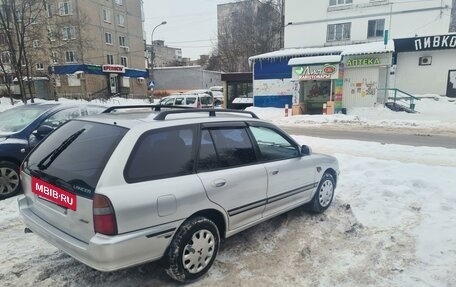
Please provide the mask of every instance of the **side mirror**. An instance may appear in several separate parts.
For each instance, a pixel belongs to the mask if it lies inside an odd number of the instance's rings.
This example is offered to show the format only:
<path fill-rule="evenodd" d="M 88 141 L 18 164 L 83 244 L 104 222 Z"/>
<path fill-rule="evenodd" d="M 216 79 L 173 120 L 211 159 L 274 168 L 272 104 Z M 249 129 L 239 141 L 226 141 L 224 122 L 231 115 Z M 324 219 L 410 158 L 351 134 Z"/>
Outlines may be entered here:
<path fill-rule="evenodd" d="M 36 136 L 43 137 L 45 137 L 46 136 L 54 130 L 55 129 L 50 126 L 46 125 L 42 125 L 38 127 L 39 128 L 32 133 Z"/>
<path fill-rule="evenodd" d="M 312 154 L 312 151 L 310 147 L 306 145 L 302 145 L 301 148 L 301 155 L 303 156 L 307 156 Z"/>

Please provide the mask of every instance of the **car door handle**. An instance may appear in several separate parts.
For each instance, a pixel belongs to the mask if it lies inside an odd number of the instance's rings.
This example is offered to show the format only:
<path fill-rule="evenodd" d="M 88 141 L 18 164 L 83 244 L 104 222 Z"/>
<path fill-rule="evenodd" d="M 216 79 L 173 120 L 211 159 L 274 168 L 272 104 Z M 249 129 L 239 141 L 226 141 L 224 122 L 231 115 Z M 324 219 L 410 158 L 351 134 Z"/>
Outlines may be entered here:
<path fill-rule="evenodd" d="M 217 180 L 213 181 L 212 185 L 215 187 L 222 187 L 226 184 L 226 180 L 222 179 Z"/>
<path fill-rule="evenodd" d="M 273 175 L 277 175 L 279 172 L 278 168 L 277 170 L 272 170 L 271 173 Z"/>

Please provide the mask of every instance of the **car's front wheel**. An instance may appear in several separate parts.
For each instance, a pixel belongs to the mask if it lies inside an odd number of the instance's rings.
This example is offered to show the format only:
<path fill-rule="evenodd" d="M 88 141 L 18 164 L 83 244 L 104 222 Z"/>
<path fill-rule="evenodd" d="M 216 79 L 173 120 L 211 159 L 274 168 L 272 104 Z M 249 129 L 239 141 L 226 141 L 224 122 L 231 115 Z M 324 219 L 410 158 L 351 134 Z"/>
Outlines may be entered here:
<path fill-rule="evenodd" d="M 15 195 L 19 193 L 20 189 L 19 168 L 16 164 L 8 161 L 0 161 L 0 199 L 4 199 Z"/>
<path fill-rule="evenodd" d="M 312 200 L 308 206 L 310 210 L 315 213 L 321 213 L 329 207 L 332 202 L 334 194 L 335 185 L 335 181 L 333 177 L 330 173 L 325 173 L 322 177 L 314 196 Z"/>
<path fill-rule="evenodd" d="M 219 232 L 217 226 L 209 219 L 202 217 L 196 217 L 188 220 L 179 228 L 172 241 L 166 255 L 167 273 L 175 280 L 186 283 L 191 282 L 196 280 L 207 272 L 213 263 L 217 254 L 220 240 Z"/>

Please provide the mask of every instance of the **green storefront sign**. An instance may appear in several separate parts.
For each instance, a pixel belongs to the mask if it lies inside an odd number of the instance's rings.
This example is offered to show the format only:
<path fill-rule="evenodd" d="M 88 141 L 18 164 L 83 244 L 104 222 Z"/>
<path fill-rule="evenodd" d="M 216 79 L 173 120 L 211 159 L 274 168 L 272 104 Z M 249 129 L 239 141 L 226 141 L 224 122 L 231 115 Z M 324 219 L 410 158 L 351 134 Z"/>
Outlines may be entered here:
<path fill-rule="evenodd" d="M 376 57 L 371 57 L 373 58 L 360 58 L 348 59 L 346 65 L 348 67 L 363 66 L 367 66 L 380 65 L 381 63 L 380 58 Z"/>

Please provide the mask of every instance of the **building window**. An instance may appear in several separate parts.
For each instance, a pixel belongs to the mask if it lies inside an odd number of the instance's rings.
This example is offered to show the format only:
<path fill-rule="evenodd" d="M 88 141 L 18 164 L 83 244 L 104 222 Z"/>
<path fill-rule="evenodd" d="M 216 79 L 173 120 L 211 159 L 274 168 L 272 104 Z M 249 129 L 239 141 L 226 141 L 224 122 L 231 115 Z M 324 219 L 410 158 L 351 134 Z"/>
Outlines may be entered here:
<path fill-rule="evenodd" d="M 115 0 L 115 3 L 118 5 L 123 5 L 123 0 Z"/>
<path fill-rule="evenodd" d="M 76 61 L 76 55 L 75 51 L 66 51 L 65 54 L 65 59 L 66 63 L 75 63 Z"/>
<path fill-rule="evenodd" d="M 47 33 L 48 39 L 48 40 L 52 42 L 56 41 L 56 34 L 53 28 L 52 27 L 48 27 L 47 29 L 48 35 Z"/>
<path fill-rule="evenodd" d="M 126 37 L 124 36 L 119 36 L 119 46 L 122 47 L 126 47 L 127 45 Z"/>
<path fill-rule="evenodd" d="M 112 34 L 107 32 L 105 32 L 105 43 L 111 45 L 113 44 L 112 38 Z"/>
<path fill-rule="evenodd" d="M 126 67 L 128 67 L 128 62 L 127 57 L 120 57 L 121 66 L 122 65 Z"/>
<path fill-rule="evenodd" d="M 103 18 L 104 22 L 111 23 L 111 10 L 107 9 L 103 9 Z"/>
<path fill-rule="evenodd" d="M 71 15 L 73 14 L 72 10 L 72 6 L 71 2 L 59 2 L 59 12 L 60 16 Z"/>
<path fill-rule="evenodd" d="M 58 56 L 57 52 L 53 51 L 51 53 L 51 57 L 50 62 L 51 64 L 55 64 L 58 63 Z"/>
<path fill-rule="evenodd" d="M 36 70 L 44 70 L 44 67 L 43 63 L 37 63 L 36 66 Z"/>
<path fill-rule="evenodd" d="M 107 56 L 107 64 L 114 64 L 114 59 L 113 55 L 109 54 Z"/>
<path fill-rule="evenodd" d="M 385 21 L 385 19 L 377 19 L 375 20 L 369 20 L 368 23 L 368 33 L 367 38 L 383 37 Z"/>
<path fill-rule="evenodd" d="M 33 48 L 37 48 L 41 47 L 41 43 L 40 40 L 34 40 L 33 43 Z"/>
<path fill-rule="evenodd" d="M 125 16 L 122 14 L 117 14 L 117 20 L 118 26 L 120 26 L 124 27 L 125 25 Z"/>
<path fill-rule="evenodd" d="M 351 4 L 354 2 L 351 0 L 330 0 L 329 3 L 330 6 L 343 5 Z"/>
<path fill-rule="evenodd" d="M 0 55 L 0 60 L 2 64 L 9 64 L 11 62 L 10 53 L 8 52 L 2 52 Z"/>
<path fill-rule="evenodd" d="M 48 18 L 52 17 L 52 7 L 50 3 L 45 3 L 45 4 L 44 8 L 46 12 L 46 15 Z"/>
<path fill-rule="evenodd" d="M 327 40 L 328 42 L 333 41 L 343 41 L 350 40 L 350 37 L 351 23 L 342 23 L 340 24 L 332 24 L 328 25 L 327 30 Z"/>
<path fill-rule="evenodd" d="M 64 27 L 62 30 L 63 40 L 75 39 L 75 28 L 70 26 L 71 27 Z"/>

